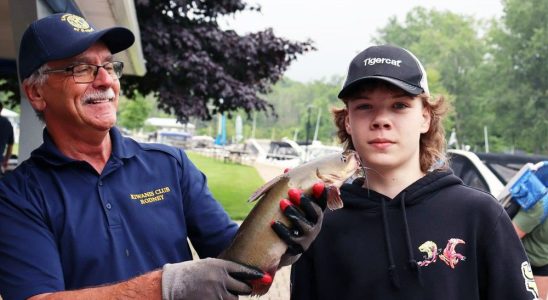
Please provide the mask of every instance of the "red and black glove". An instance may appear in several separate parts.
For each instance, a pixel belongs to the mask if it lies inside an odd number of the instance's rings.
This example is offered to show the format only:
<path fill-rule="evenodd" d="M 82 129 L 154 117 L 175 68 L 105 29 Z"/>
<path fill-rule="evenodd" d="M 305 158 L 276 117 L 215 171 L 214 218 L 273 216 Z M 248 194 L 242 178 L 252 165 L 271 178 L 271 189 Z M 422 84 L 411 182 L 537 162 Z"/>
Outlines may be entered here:
<path fill-rule="evenodd" d="M 297 189 L 290 189 L 288 192 L 289 200 L 283 198 L 280 202 L 280 207 L 284 214 L 292 222 L 292 227 L 289 228 L 279 221 L 273 222 L 271 226 L 278 236 L 287 244 L 288 248 L 286 252 L 282 257 L 279 266 L 281 267 L 290 265 L 297 261 L 301 254 L 308 249 L 311 244 L 316 238 L 320 231 L 323 219 L 323 212 L 326 206 L 327 200 L 327 192 L 323 182 L 319 182 L 314 185 L 312 189 L 312 195 L 306 195 Z"/>

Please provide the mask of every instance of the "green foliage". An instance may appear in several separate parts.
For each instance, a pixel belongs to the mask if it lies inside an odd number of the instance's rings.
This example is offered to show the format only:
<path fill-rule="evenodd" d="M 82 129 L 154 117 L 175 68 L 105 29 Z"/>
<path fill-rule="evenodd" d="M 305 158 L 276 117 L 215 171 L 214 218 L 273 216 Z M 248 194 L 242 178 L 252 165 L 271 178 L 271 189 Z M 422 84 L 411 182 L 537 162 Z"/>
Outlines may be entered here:
<path fill-rule="evenodd" d="M 19 87 L 18 78 L 16 74 L 10 74 L 0 73 L 0 100 L 4 105 L 4 107 L 8 107 L 11 109 L 13 109 L 19 105 L 21 94 L 20 96 L 20 91 Z"/>
<path fill-rule="evenodd" d="M 277 112 L 277 116 L 258 112 L 246 119 L 244 111 L 239 113 L 243 118 L 243 131 L 244 139 L 253 137 L 253 117 L 256 123 L 254 137 L 260 139 L 281 139 L 285 137 L 292 139 L 296 138 L 299 142 L 305 142 L 308 120 L 310 125 L 309 134 L 309 142 L 314 138 L 315 128 L 320 116 L 317 139 L 326 144 L 336 143 L 335 136 L 335 129 L 332 118 L 331 111 L 333 107 L 341 107 L 342 103 L 337 97 L 342 81 L 342 77 L 334 77 L 327 80 L 304 83 L 291 80 L 286 78 L 274 85 L 272 92 L 264 96 Z M 216 136 L 218 121 L 215 117 L 213 121 L 208 122 L 196 120 L 198 134 Z M 230 141 L 234 135 L 235 122 L 233 118 L 227 120 L 227 136 Z M 232 115 L 238 115 L 238 111 Z"/>
<path fill-rule="evenodd" d="M 537 153 L 548 153 L 548 121 L 546 117 L 548 110 L 548 49 L 548 2 L 543 0 L 520 1 L 514 0 L 505 0 L 505 14 L 500 22 L 495 24 L 489 35 L 493 58 L 490 67 L 492 78 L 496 78 L 496 83 L 494 87 L 496 94 L 492 102 L 492 108 L 497 114 L 497 123 L 493 133 L 505 138 L 507 148 L 524 150 Z"/>
<path fill-rule="evenodd" d="M 307 133 L 307 124 L 309 124 L 308 135 L 309 141 L 312 141 L 316 125 L 320 116 L 317 139 L 330 145 L 334 140 L 335 128 L 333 124 L 331 113 L 331 108 L 343 105 L 337 97 L 342 81 L 341 77 L 334 77 L 329 82 L 325 81 L 316 81 L 305 84 L 287 79 L 283 80 L 274 86 L 272 93 L 266 95 L 266 99 L 272 104 L 276 110 L 278 115 L 277 119 L 262 115 L 258 116 L 257 123 L 261 125 L 262 130 L 257 130 L 256 138 L 272 138 L 279 139 L 283 137 L 287 137 L 293 139 L 296 135 L 296 140 L 305 142 Z"/>
<path fill-rule="evenodd" d="M 153 101 L 147 99 L 138 93 L 134 100 L 128 100 L 124 98 L 120 97 L 118 123 L 120 126 L 129 129 L 138 129 L 144 127 L 144 122 L 149 116 L 152 110 L 153 105 Z"/>
<path fill-rule="evenodd" d="M 247 202 L 247 199 L 260 187 L 264 184 L 264 180 L 261 178 L 256 169 L 250 166 L 231 163 L 226 163 L 222 161 L 191 152 L 186 152 L 192 161 L 207 177 L 209 187 L 213 195 L 222 205 L 232 219 L 237 220 L 243 220 L 248 214 L 254 204 Z"/>

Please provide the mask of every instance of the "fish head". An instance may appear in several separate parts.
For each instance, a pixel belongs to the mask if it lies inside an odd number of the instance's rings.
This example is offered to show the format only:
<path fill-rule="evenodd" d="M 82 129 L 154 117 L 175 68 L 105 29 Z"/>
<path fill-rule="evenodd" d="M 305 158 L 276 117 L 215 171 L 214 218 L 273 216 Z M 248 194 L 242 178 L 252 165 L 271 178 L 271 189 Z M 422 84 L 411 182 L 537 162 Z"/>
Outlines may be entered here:
<path fill-rule="evenodd" d="M 316 168 L 316 176 L 327 185 L 339 187 L 347 180 L 359 171 L 361 166 L 358 154 L 352 150 L 346 150 L 346 151 L 327 157 L 324 162 L 319 161 Z"/>
<path fill-rule="evenodd" d="M 339 189 L 341 185 L 360 170 L 360 160 L 357 153 L 352 150 L 348 150 L 341 153 L 327 155 L 302 165 L 290 171 L 289 175 L 291 179 L 290 184 L 293 187 L 297 187 L 302 189 L 309 193 L 311 192 L 311 187 L 319 181 L 323 182 L 327 191 L 327 207 L 331 209 L 337 209 L 342 207 L 342 201 L 340 197 Z"/>

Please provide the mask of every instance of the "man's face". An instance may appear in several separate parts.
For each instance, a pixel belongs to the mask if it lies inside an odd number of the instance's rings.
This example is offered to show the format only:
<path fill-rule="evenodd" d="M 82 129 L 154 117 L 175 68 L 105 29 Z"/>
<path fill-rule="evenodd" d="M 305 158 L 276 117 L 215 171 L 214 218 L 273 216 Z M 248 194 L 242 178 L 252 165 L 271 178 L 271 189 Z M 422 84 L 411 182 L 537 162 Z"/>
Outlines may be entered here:
<path fill-rule="evenodd" d="M 46 126 L 52 130 L 68 130 L 76 132 L 92 131 L 108 131 L 116 122 L 116 115 L 120 85 L 119 80 L 111 77 L 104 68 L 99 68 L 95 81 L 88 83 L 76 83 L 72 76 L 65 73 L 50 73 L 45 84 L 39 87 L 43 105 L 38 107 L 33 104 L 34 108 L 43 111 Z M 96 43 L 82 53 L 71 58 L 48 62 L 48 66 L 52 69 L 59 69 L 82 63 L 97 65 L 101 65 L 114 60 L 108 48 L 103 43 Z"/>
<path fill-rule="evenodd" d="M 360 93 L 348 101 L 348 114 L 345 121 L 346 130 L 352 137 L 353 144 L 367 167 L 371 167 L 379 171 L 386 171 L 402 169 L 417 171 L 420 167 L 419 160 L 419 148 L 420 134 L 428 131 L 430 120 L 428 112 L 424 109 L 420 98 L 415 98 L 398 89 L 388 89 L 382 85 L 374 89 Z"/>

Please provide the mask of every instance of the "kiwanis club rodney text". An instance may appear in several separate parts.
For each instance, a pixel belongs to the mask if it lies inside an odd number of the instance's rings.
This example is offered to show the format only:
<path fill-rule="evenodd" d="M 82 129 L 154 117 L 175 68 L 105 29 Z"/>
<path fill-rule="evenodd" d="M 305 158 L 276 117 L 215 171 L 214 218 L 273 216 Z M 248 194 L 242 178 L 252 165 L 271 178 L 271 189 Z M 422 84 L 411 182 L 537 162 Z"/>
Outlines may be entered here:
<path fill-rule="evenodd" d="M 141 204 L 146 204 L 155 202 L 160 201 L 164 199 L 164 194 L 170 192 L 170 188 L 168 187 L 165 187 L 154 190 L 138 194 L 130 194 L 131 199 L 135 200 L 139 200 Z"/>

